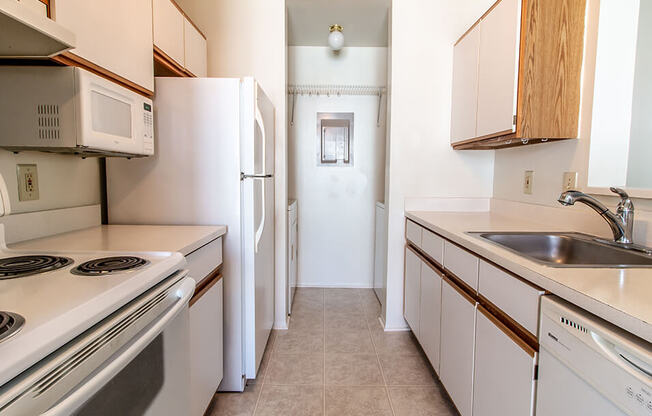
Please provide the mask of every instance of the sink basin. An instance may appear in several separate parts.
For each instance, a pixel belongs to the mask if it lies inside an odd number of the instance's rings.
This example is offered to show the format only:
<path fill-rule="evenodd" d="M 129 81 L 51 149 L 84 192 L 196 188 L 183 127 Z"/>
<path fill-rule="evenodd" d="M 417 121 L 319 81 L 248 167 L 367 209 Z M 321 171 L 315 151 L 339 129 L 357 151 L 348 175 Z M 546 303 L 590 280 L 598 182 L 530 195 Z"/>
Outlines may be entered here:
<path fill-rule="evenodd" d="M 652 255 L 633 249 L 622 248 L 608 243 L 588 235 L 577 233 L 547 233 L 525 232 L 470 232 L 470 234 L 500 246 L 536 262 L 553 267 L 575 267 L 614 268 L 652 267 Z"/>

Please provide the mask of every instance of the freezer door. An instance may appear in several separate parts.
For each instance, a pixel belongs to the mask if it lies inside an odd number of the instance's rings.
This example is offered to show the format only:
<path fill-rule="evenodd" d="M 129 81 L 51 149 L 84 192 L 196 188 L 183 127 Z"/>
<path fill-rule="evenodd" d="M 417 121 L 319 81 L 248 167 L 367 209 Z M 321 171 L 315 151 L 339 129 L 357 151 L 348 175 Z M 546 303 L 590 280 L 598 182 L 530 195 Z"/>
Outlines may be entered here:
<path fill-rule="evenodd" d="M 248 175 L 270 175 L 274 173 L 275 114 L 275 110 L 271 101 L 253 78 L 243 78 L 241 88 L 241 171 Z"/>
<path fill-rule="evenodd" d="M 243 207 L 243 264 L 245 319 L 245 369 L 247 378 L 255 378 L 262 359 L 263 353 L 274 322 L 274 292 L 275 284 L 274 261 L 274 232 L 275 228 L 274 217 L 274 179 L 270 177 L 263 178 L 257 177 L 243 179 L 242 183 Z"/>

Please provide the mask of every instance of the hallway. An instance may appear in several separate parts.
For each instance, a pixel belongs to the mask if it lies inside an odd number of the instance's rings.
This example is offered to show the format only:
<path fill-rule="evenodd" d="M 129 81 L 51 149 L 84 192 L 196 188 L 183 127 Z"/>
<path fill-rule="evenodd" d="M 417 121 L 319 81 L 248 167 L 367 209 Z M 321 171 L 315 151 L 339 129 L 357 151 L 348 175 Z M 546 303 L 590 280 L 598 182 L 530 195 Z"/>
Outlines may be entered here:
<path fill-rule="evenodd" d="M 457 414 L 413 336 L 410 332 L 384 332 L 378 320 L 380 305 L 371 289 L 337 289 L 299 288 L 295 297 L 289 331 L 274 331 L 269 341 L 257 380 L 250 380 L 244 393 L 217 393 L 206 414 L 210 416 L 261 415 L 275 416 L 312 415 L 339 415 L 410 416 L 425 415 L 444 416 Z"/>

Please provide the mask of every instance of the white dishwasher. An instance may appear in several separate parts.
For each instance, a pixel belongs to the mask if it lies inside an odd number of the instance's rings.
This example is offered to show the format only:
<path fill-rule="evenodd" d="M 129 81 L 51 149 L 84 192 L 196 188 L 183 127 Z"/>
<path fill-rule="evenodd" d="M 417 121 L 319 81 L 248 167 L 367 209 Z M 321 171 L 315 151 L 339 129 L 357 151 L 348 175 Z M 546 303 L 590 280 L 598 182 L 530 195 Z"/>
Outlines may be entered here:
<path fill-rule="evenodd" d="M 537 416 L 618 416 L 622 415 L 641 416 L 652 416 L 652 344 L 634 336 L 609 323 L 554 296 L 545 296 L 541 304 L 539 374 L 537 397 Z"/>

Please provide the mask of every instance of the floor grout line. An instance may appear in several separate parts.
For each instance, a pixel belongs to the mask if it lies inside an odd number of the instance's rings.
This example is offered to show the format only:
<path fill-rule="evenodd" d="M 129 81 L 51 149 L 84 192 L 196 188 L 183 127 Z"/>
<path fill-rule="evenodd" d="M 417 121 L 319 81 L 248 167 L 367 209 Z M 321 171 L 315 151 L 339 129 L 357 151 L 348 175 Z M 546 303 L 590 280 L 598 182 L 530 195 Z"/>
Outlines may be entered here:
<path fill-rule="evenodd" d="M 379 367 L 384 384 L 384 388 L 389 404 L 392 415 L 397 416 L 396 415 L 387 384 L 387 382 L 382 365 L 380 361 L 379 355 L 377 350 L 375 341 L 369 323 L 367 315 L 366 305 L 363 304 L 363 310 L 365 321 L 370 338 L 371 336 L 371 341 L 373 346 L 376 357 L 377 363 Z M 362 298 L 359 293 L 359 298 L 362 304 Z"/>

